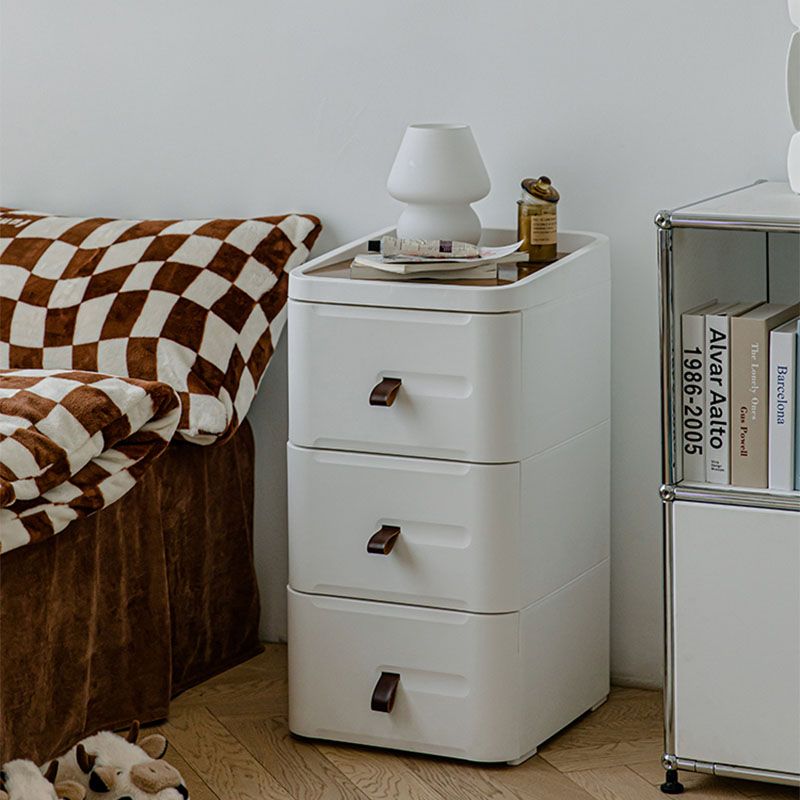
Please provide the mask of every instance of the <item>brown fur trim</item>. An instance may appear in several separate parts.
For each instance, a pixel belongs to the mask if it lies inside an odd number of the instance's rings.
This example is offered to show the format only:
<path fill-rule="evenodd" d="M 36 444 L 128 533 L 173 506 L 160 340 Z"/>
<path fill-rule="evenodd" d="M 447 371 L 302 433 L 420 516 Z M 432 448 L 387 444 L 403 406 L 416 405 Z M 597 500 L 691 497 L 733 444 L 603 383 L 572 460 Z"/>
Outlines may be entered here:
<path fill-rule="evenodd" d="M 89 783 L 89 789 L 96 793 L 104 793 L 110 791 L 116 785 L 117 777 L 117 772 L 113 767 L 103 766 L 93 768 Z"/>
<path fill-rule="evenodd" d="M 93 769 L 97 756 L 88 754 L 83 744 L 79 743 L 76 749 L 76 760 L 80 768 L 84 773 L 89 774 Z"/>
<path fill-rule="evenodd" d="M 168 741 L 162 734 L 151 734 L 142 740 L 139 745 L 151 758 L 157 760 L 163 758 L 168 749 Z"/>
<path fill-rule="evenodd" d="M 130 770 L 130 780 L 133 785 L 148 795 L 155 795 L 168 788 L 177 788 L 182 785 L 182 779 L 178 770 L 164 760 L 153 760 L 152 761 L 134 765 Z"/>
<path fill-rule="evenodd" d="M 58 760 L 54 760 L 49 764 L 48 768 L 44 774 L 44 777 L 51 783 L 55 784 L 59 768 L 59 764 Z"/>
<path fill-rule="evenodd" d="M 86 789 L 75 781 L 65 781 L 60 783 L 56 784 L 55 789 L 59 800 L 85 800 L 86 794 Z"/>
<path fill-rule="evenodd" d="M 138 738 L 140 729 L 140 724 L 138 720 L 134 720 L 128 733 L 126 740 L 130 743 L 135 744 Z"/>

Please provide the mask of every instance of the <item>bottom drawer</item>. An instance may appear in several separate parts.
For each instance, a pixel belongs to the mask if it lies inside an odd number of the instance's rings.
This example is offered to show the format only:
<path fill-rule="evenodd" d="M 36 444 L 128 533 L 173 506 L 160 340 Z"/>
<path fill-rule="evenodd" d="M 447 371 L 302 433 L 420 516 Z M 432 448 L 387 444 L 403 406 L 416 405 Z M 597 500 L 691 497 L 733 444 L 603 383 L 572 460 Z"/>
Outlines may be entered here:
<path fill-rule="evenodd" d="M 539 602 L 519 612 L 500 614 L 476 614 L 301 593 L 289 588 L 289 726 L 293 733 L 311 737 L 358 743 L 486 762 L 517 760 L 604 698 L 608 692 L 608 561 L 604 562 Z M 391 710 L 373 710 L 373 701 L 394 700 Z M 397 675 L 395 697 L 390 697 L 393 679 Z"/>

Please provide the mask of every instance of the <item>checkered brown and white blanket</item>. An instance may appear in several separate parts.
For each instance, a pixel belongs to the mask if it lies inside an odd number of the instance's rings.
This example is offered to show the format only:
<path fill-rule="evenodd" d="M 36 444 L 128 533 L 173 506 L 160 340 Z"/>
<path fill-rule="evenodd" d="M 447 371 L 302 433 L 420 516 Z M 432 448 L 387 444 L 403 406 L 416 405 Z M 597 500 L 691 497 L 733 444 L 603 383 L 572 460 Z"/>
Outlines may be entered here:
<path fill-rule="evenodd" d="M 132 220 L 64 217 L 0 208 L 0 368 L 75 369 L 161 381 L 175 388 L 181 400 L 180 438 L 198 444 L 212 444 L 231 435 L 246 415 L 284 325 L 289 271 L 305 260 L 322 226 L 315 216 L 293 214 L 245 219 L 177 220 Z"/>
<path fill-rule="evenodd" d="M 165 449 L 175 432 L 182 413 L 177 393 L 165 383 L 110 376 L 94 372 L 35 369 L 0 370 L 0 553 L 56 534 L 76 518 L 86 516 L 114 502 L 132 487 L 151 462 Z"/>

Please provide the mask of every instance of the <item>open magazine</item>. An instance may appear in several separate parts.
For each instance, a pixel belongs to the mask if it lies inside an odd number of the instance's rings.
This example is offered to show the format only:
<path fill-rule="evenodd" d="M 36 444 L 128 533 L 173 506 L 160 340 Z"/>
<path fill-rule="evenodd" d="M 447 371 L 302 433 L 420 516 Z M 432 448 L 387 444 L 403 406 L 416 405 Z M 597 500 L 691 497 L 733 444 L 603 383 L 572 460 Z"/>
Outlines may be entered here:
<path fill-rule="evenodd" d="M 367 267 L 403 275 L 431 272 L 462 271 L 469 269 L 494 265 L 501 260 L 514 255 L 522 244 L 522 241 L 501 247 L 477 247 L 478 254 L 464 257 L 428 256 L 399 254 L 395 255 L 364 254 L 356 256 L 353 262 L 353 266 Z"/>

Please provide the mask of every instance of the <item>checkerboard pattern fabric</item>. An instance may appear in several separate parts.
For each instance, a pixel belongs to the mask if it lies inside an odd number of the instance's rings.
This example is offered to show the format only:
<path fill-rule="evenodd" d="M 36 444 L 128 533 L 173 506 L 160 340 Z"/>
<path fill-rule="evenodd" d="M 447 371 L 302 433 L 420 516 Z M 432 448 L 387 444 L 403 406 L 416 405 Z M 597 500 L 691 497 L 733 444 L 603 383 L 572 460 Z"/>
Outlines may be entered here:
<path fill-rule="evenodd" d="M 176 392 L 166 384 L 104 375 L 93 372 L 34 370 L 0 370 L 0 553 L 52 536 L 78 517 L 86 516 L 114 502 L 131 488 L 150 463 L 168 446 L 180 420 L 180 404 Z"/>
<path fill-rule="evenodd" d="M 322 227 L 316 217 L 296 214 L 248 219 L 178 220 L 127 220 L 104 218 L 71 218 L 0 209 L 0 368 L 76 369 L 168 383 L 178 392 L 183 406 L 178 434 L 188 441 L 207 445 L 232 433 L 246 414 L 284 323 L 289 270 L 305 260 Z"/>

